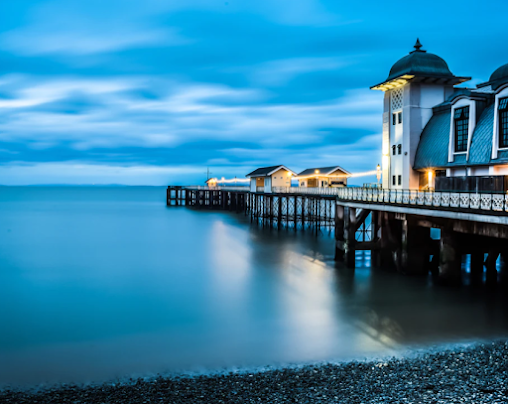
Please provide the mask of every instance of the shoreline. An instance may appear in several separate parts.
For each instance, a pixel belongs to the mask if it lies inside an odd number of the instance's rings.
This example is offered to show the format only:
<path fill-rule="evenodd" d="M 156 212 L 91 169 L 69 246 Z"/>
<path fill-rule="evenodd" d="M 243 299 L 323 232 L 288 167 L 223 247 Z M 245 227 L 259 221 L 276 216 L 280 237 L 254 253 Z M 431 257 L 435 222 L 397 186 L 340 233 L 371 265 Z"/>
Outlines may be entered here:
<path fill-rule="evenodd" d="M 176 374 L 118 382 L 89 385 L 56 385 L 36 390 L 0 389 L 0 403 L 109 403 L 260 403 L 308 402 L 325 403 L 341 403 L 422 402 L 437 403 L 464 402 L 479 403 L 508 401 L 508 339 L 488 342 L 457 344 L 405 352 L 396 356 L 339 363 L 330 362 L 296 365 L 277 368 L 268 367 L 248 370 L 214 372 L 206 374 Z"/>

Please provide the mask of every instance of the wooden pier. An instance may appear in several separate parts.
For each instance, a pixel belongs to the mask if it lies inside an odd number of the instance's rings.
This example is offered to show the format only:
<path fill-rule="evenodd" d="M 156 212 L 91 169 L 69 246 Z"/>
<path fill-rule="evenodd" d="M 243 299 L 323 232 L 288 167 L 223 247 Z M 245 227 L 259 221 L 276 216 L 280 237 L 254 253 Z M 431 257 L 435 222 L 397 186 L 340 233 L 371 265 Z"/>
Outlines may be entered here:
<path fill-rule="evenodd" d="M 252 192 L 246 187 L 224 187 L 218 188 L 169 186 L 167 190 L 167 205 L 244 213 L 254 223 L 272 228 L 325 230 L 334 231 L 336 240 L 335 259 L 343 262 L 347 267 L 355 268 L 357 251 L 371 250 L 371 261 L 374 266 L 391 267 L 404 274 L 425 275 L 431 272 L 441 283 L 458 284 L 461 280 L 461 267 L 466 255 L 471 269 L 471 279 L 477 281 L 485 277 L 487 283 L 495 284 L 500 276 L 495 266 L 499 263 L 503 269 L 508 261 L 508 198 L 503 195 L 476 194 L 460 195 L 435 192 L 418 192 L 408 193 L 396 190 L 350 188 L 321 190 L 294 188 L 281 188 L 274 193 Z M 439 229 L 440 236 L 437 240 L 431 237 L 431 228 Z M 508 283 L 508 271 L 503 270 L 501 275 Z"/>
<path fill-rule="evenodd" d="M 248 187 L 231 187 L 219 189 L 200 187 L 189 187 L 169 186 L 167 190 L 167 206 L 186 206 L 191 208 L 230 211 L 244 214 L 250 216 L 251 222 L 257 222 L 262 225 L 274 228 L 283 228 L 301 229 L 312 228 L 316 230 L 323 229 L 333 229 L 335 225 L 335 205 L 336 197 L 332 195 L 285 193 L 273 193 L 251 192 Z"/>

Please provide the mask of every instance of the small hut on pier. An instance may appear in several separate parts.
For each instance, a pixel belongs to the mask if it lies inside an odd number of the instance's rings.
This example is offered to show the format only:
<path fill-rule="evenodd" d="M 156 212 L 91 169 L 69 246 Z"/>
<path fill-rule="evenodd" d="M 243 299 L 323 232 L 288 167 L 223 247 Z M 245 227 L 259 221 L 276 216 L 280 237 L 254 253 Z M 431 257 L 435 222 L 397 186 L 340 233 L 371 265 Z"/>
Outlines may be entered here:
<path fill-rule="evenodd" d="M 291 187 L 291 178 L 297 174 L 283 165 L 282 165 L 259 168 L 246 175 L 246 177 L 250 178 L 250 188 L 251 192 L 260 192 L 271 193 L 274 187 Z"/>
<path fill-rule="evenodd" d="M 329 167 L 309 168 L 299 173 L 297 177 L 300 187 L 308 187 L 312 188 L 319 187 L 341 187 L 347 185 L 347 178 L 351 176 L 349 172 L 339 166 Z"/>

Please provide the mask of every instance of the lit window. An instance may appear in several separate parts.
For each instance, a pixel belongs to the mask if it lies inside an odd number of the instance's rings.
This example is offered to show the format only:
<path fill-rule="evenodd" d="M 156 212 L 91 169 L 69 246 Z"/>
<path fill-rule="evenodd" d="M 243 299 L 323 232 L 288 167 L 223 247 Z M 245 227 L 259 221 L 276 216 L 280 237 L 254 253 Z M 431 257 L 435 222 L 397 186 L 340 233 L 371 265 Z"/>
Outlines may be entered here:
<path fill-rule="evenodd" d="M 504 98 L 499 101 L 499 141 L 499 148 L 508 148 L 508 98 Z"/>
<path fill-rule="evenodd" d="M 468 131 L 469 115 L 469 107 L 464 107 L 455 109 L 454 118 L 455 140 L 455 152 L 463 152 L 467 150 Z"/>
<path fill-rule="evenodd" d="M 402 112 L 399 112 L 398 115 L 398 123 L 401 124 L 402 122 Z"/>
<path fill-rule="evenodd" d="M 400 187 L 401 183 L 401 175 L 398 175 L 398 184 Z"/>
<path fill-rule="evenodd" d="M 398 152 L 399 156 L 401 153 L 401 145 L 400 143 L 397 147 Z"/>

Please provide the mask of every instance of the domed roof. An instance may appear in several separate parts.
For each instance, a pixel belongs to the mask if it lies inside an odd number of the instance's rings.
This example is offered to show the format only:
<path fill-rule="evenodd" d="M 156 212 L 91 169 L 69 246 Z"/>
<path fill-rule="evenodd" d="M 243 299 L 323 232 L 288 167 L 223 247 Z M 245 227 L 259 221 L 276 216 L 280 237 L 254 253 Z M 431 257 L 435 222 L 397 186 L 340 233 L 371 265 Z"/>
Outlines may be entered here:
<path fill-rule="evenodd" d="M 446 62 L 440 57 L 422 50 L 420 41 L 417 39 L 414 50 L 394 64 L 391 69 L 388 78 L 384 81 L 369 88 L 376 90 L 387 91 L 396 87 L 402 86 L 409 82 L 423 82 L 455 86 L 456 85 L 468 81 L 472 77 L 466 77 L 454 76 L 450 70 Z"/>
<path fill-rule="evenodd" d="M 492 75 L 490 77 L 489 82 L 504 80 L 508 81 L 508 64 L 505 64 L 494 71 Z"/>
<path fill-rule="evenodd" d="M 438 56 L 420 49 L 422 46 L 417 38 L 416 44 L 414 46 L 415 50 L 395 63 L 392 67 L 387 81 L 406 74 L 416 76 L 448 77 L 453 77 L 453 76 L 446 62 Z"/>

